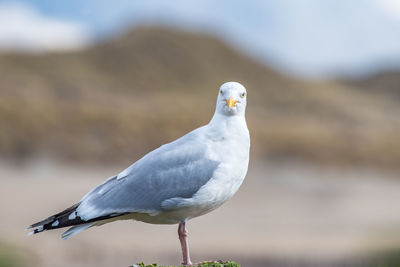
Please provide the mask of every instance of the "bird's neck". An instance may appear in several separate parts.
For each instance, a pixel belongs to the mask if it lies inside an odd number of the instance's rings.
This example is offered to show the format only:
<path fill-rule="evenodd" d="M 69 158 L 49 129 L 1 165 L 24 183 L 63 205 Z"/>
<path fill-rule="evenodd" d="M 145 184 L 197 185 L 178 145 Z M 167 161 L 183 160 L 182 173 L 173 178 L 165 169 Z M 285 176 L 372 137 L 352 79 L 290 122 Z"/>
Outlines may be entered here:
<path fill-rule="evenodd" d="M 248 130 L 245 118 L 243 115 L 239 115 L 229 116 L 217 113 L 215 113 L 213 117 L 209 123 L 209 127 L 216 133 L 214 134 L 226 136 L 227 135 L 248 135 Z"/>

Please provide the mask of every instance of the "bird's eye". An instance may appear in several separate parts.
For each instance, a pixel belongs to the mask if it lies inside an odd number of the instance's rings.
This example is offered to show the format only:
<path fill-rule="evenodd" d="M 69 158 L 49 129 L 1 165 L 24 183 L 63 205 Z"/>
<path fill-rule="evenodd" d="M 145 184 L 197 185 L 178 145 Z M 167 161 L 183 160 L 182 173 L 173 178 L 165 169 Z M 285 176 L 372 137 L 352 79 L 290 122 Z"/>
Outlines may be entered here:
<path fill-rule="evenodd" d="M 244 92 L 241 94 L 241 98 L 244 98 L 245 97 L 245 93 Z"/>
<path fill-rule="evenodd" d="M 223 91 L 221 89 L 220 92 L 221 96 L 223 93 Z"/>

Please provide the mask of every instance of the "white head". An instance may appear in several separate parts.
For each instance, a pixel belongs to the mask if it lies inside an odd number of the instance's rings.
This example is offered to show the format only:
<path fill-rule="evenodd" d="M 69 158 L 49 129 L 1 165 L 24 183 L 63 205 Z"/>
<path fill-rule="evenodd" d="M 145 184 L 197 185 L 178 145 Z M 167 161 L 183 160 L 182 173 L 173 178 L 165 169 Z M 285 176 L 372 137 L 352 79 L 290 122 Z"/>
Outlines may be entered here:
<path fill-rule="evenodd" d="M 229 116 L 239 115 L 243 116 L 245 115 L 245 111 L 247 100 L 247 92 L 244 86 L 237 82 L 227 82 L 222 84 L 219 90 L 216 106 L 216 113 L 218 113 Z"/>

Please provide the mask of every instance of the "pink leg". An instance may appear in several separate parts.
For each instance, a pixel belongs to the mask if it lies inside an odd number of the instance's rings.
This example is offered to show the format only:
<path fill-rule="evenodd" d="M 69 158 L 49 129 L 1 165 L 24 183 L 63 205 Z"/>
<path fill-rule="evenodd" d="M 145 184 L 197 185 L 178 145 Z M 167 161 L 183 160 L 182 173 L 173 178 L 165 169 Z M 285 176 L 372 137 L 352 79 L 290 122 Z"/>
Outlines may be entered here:
<path fill-rule="evenodd" d="M 192 264 L 191 260 L 190 259 L 189 251 L 188 240 L 187 236 L 188 232 L 186 230 L 185 225 L 185 221 L 182 221 L 179 225 L 178 230 L 178 234 L 181 245 L 183 258 L 183 263 L 181 264 L 191 266 Z"/>

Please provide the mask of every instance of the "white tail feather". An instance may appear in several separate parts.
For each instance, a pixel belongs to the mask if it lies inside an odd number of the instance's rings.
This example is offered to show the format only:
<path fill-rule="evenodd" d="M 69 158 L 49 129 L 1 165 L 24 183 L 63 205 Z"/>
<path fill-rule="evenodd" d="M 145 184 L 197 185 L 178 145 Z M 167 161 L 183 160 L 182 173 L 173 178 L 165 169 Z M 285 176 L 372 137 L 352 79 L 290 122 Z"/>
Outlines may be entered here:
<path fill-rule="evenodd" d="M 82 231 L 87 229 L 95 224 L 95 222 L 91 223 L 85 224 L 82 225 L 74 226 L 70 228 L 65 232 L 63 233 L 61 237 L 65 240 L 81 232 Z"/>

